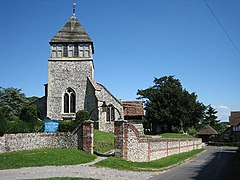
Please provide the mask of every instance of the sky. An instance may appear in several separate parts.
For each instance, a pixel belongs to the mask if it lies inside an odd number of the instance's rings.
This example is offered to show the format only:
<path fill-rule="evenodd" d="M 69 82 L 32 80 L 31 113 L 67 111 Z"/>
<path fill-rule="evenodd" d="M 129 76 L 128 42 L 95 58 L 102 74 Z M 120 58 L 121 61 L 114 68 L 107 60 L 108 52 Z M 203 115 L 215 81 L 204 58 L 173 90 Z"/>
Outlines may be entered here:
<path fill-rule="evenodd" d="M 203 0 L 81 0 L 76 0 L 76 16 L 93 41 L 95 50 L 94 58 L 95 74 L 95 79 L 108 88 L 115 97 L 124 100 L 134 100 L 138 97 L 136 93 L 138 89 L 145 89 L 153 85 L 154 77 L 158 77 L 173 75 L 181 81 L 183 87 L 190 92 L 195 92 L 198 96 L 198 100 L 206 105 L 212 105 L 218 112 L 218 118 L 222 121 L 227 121 L 231 111 L 240 111 L 240 73 L 240 0 L 205 0 L 223 27 L 225 33 Z M 22 89 L 26 96 L 35 96 L 42 97 L 44 93 L 44 85 L 48 80 L 48 60 L 50 53 L 49 41 L 56 34 L 72 15 L 72 5 L 75 0 L 0 0 L 0 86 L 5 88 L 12 87 Z"/>

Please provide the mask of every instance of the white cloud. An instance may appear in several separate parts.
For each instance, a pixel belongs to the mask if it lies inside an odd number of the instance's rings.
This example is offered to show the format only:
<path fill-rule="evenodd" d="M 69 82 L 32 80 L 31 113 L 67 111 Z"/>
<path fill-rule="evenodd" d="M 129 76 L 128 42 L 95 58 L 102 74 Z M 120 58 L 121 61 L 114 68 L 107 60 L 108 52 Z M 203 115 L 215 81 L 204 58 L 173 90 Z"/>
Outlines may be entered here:
<path fill-rule="evenodd" d="M 227 121 L 228 123 L 231 110 L 230 107 L 229 107 L 225 105 L 216 105 L 218 106 L 213 106 L 213 108 L 214 108 L 218 111 L 217 115 L 219 120 L 223 121 L 221 122 L 225 122 Z"/>

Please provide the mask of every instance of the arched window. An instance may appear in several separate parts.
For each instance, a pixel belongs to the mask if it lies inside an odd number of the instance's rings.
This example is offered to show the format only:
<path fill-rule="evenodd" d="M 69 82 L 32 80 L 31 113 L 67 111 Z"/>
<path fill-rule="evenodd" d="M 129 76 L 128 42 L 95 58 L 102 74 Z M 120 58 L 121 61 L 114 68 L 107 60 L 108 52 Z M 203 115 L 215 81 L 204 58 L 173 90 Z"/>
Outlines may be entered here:
<path fill-rule="evenodd" d="M 108 122 L 113 121 L 115 120 L 115 107 L 111 104 L 107 107 L 106 120 L 106 121 L 110 121 Z"/>
<path fill-rule="evenodd" d="M 73 89 L 69 88 L 68 87 L 64 93 L 64 97 L 63 95 L 64 101 L 63 100 L 64 104 L 63 102 L 64 109 L 63 107 L 64 110 L 64 113 L 75 113 L 76 109 L 76 100 L 75 91 L 74 93 Z"/>

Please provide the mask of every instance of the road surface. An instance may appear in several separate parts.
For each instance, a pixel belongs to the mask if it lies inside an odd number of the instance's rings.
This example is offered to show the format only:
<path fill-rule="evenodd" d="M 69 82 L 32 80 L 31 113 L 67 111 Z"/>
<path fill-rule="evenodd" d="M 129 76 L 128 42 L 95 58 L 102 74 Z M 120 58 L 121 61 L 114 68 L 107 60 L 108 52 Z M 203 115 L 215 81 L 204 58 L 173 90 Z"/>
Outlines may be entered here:
<path fill-rule="evenodd" d="M 207 180 L 240 180 L 240 153 L 237 153 L 237 148 L 231 147 L 206 147 L 206 151 L 195 158 L 177 167 L 160 174 L 154 177 L 149 179 L 150 180 Z"/>

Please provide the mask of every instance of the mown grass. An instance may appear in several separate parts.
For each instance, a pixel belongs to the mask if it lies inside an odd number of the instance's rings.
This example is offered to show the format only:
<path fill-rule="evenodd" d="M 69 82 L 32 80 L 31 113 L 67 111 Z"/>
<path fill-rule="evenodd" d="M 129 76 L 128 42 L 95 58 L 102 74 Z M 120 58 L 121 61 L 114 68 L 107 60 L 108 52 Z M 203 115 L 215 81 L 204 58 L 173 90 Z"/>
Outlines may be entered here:
<path fill-rule="evenodd" d="M 11 152 L 0 154 L 0 169 L 12 169 L 24 167 L 46 166 L 53 165 L 51 166 L 70 165 L 81 164 L 93 161 L 96 157 L 95 155 L 92 155 L 79 150 L 69 149 L 36 149 L 34 150 L 21 151 L 15 152 Z"/>
<path fill-rule="evenodd" d="M 192 151 L 174 155 L 162 158 L 158 160 L 147 162 L 134 162 L 128 161 L 113 157 L 111 157 L 105 160 L 99 162 L 94 165 L 95 166 L 100 167 L 104 167 L 122 170 L 137 171 L 160 171 L 163 169 L 161 168 L 166 168 L 182 162 L 183 161 L 200 153 L 204 150 L 202 149 L 198 149 Z"/>
<path fill-rule="evenodd" d="M 86 178 L 82 178 L 68 177 L 56 177 L 54 178 L 39 179 L 34 179 L 37 180 L 96 180 L 98 179 Z"/>
<path fill-rule="evenodd" d="M 114 149 L 114 134 L 110 132 L 103 132 L 98 130 L 94 130 L 94 151 L 98 152 L 99 153 L 104 153 Z"/>
<path fill-rule="evenodd" d="M 161 136 L 163 138 L 194 138 L 194 137 L 188 134 L 173 133 L 165 133 L 158 135 Z"/>

